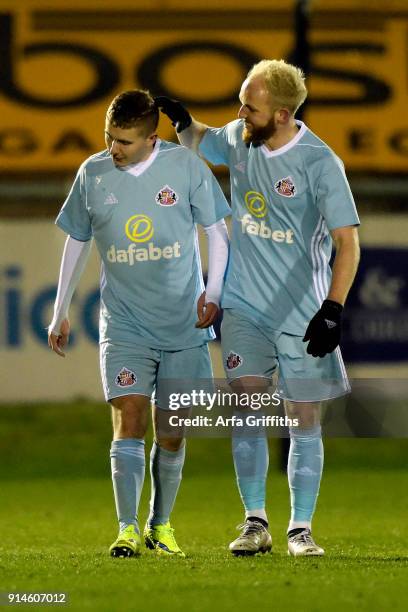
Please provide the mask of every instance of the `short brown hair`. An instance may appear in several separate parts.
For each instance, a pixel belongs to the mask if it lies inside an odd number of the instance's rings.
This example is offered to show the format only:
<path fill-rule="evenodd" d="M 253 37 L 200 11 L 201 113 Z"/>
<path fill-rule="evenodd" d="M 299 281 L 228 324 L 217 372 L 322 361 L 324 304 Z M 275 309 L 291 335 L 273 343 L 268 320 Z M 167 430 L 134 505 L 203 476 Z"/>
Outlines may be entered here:
<path fill-rule="evenodd" d="M 107 119 L 112 126 L 127 129 L 136 127 L 140 127 L 144 132 L 147 137 L 156 130 L 159 119 L 159 111 L 155 104 L 154 99 L 148 91 L 144 90 L 130 90 L 117 95 L 112 101 L 107 111 Z"/>

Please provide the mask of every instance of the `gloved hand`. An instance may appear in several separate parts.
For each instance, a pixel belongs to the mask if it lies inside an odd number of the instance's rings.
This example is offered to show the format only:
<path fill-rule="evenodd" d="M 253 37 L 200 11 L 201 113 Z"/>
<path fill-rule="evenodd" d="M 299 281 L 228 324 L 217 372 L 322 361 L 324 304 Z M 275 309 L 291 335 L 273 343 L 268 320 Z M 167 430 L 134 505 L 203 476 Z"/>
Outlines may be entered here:
<path fill-rule="evenodd" d="M 315 357 L 324 357 L 327 353 L 331 353 L 339 344 L 341 336 L 341 322 L 343 307 L 341 304 L 331 300 L 325 300 L 322 304 L 320 309 L 311 320 L 307 328 L 303 341 L 305 342 L 309 341 L 306 352 Z"/>
<path fill-rule="evenodd" d="M 172 99 L 165 96 L 159 96 L 154 98 L 156 106 L 161 109 L 161 111 L 169 117 L 173 124 L 176 128 L 178 134 L 191 125 L 192 119 L 190 114 L 184 106 L 177 100 Z"/>

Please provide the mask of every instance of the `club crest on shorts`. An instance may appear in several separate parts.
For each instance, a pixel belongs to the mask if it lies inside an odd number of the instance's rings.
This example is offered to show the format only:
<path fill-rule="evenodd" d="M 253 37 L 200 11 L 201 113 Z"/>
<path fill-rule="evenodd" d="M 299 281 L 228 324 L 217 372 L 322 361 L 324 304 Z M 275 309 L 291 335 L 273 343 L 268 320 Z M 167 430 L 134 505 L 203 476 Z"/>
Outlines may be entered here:
<path fill-rule="evenodd" d="M 231 351 L 230 352 L 226 358 L 226 367 L 228 370 L 232 370 L 239 367 L 243 362 L 243 360 L 241 356 Z"/>
<path fill-rule="evenodd" d="M 274 185 L 274 190 L 279 194 L 285 197 L 294 197 L 296 194 L 296 188 L 294 183 L 292 177 L 288 176 L 277 181 Z"/>
<path fill-rule="evenodd" d="M 124 367 L 120 371 L 115 378 L 115 384 L 120 387 L 126 387 L 133 386 L 137 382 L 137 378 L 134 372 Z"/>
<path fill-rule="evenodd" d="M 158 192 L 155 199 L 157 204 L 161 206 L 174 206 L 179 199 L 178 195 L 170 186 L 166 185 Z"/>

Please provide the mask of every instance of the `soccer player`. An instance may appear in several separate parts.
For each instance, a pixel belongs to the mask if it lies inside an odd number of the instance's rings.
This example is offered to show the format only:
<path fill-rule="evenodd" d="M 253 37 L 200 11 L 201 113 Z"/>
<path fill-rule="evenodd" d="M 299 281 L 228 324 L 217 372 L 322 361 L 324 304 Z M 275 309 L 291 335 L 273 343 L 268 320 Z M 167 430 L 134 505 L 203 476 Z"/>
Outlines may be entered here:
<path fill-rule="evenodd" d="M 228 165 L 230 171 L 233 221 L 230 259 L 222 302 L 223 309 L 222 342 L 226 375 L 238 391 L 248 389 L 266 390 L 273 372 L 279 367 L 279 387 L 283 392 L 287 417 L 298 419 L 299 426 L 290 428 L 290 449 L 288 463 L 288 477 L 291 501 L 291 514 L 288 527 L 288 550 L 291 555 L 323 555 L 324 551 L 312 538 L 311 528 L 323 467 L 323 450 L 320 422 L 320 402 L 348 393 L 349 385 L 339 347 L 343 306 L 355 275 L 359 258 L 357 227 L 359 220 L 341 161 L 328 146 L 294 116 L 308 94 L 301 70 L 281 60 L 262 60 L 251 69 L 241 87 L 238 119 L 220 128 L 213 128 L 196 121 L 179 102 L 163 97 L 155 100 L 175 125 L 182 143 L 196 150 L 212 163 Z M 247 555 L 270 550 L 272 545 L 265 508 L 265 484 L 268 466 L 268 450 L 266 438 L 259 431 L 254 437 L 233 436 L 233 456 L 239 490 L 245 509 L 245 518 L 240 536 L 229 545 L 234 555 Z M 336 249 L 333 270 L 329 267 L 333 241 Z"/>
<path fill-rule="evenodd" d="M 114 98 L 107 111 L 105 129 L 106 150 L 93 155 L 82 164 L 69 194 L 56 220 L 57 225 L 68 234 L 62 261 L 53 319 L 49 328 L 49 346 L 61 357 L 69 335 L 68 308 L 94 238 L 101 259 L 100 364 L 105 398 L 112 406 L 113 440 L 110 453 L 114 494 L 119 525 L 119 536 L 109 549 L 112 556 L 131 556 L 140 554 L 141 542 L 138 521 L 138 507 L 145 474 L 145 453 L 144 442 L 153 391 L 157 394 L 153 417 L 155 436 L 150 456 L 152 486 L 149 517 L 144 532 L 145 546 L 162 554 L 184 556 L 176 541 L 169 520 L 181 479 L 185 453 L 183 432 L 169 432 L 159 426 L 160 414 L 167 410 L 166 384 L 173 379 L 211 379 L 212 371 L 207 343 L 215 337 L 212 324 L 216 318 L 228 253 L 228 236 L 224 219 L 230 209 L 217 182 L 205 163 L 185 147 L 160 140 L 157 135 L 159 111 L 150 94 L 140 89 L 122 93 Z M 203 225 L 208 238 L 209 254 L 209 273 L 205 292 L 198 248 L 196 223 Z"/>

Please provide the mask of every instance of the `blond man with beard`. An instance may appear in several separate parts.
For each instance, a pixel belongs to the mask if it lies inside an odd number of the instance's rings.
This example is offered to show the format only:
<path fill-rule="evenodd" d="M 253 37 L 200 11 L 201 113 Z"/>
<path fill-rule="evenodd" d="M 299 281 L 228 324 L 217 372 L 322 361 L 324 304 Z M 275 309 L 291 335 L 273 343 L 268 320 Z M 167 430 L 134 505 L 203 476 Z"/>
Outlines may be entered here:
<path fill-rule="evenodd" d="M 357 228 L 359 220 L 342 162 L 328 146 L 294 116 L 307 96 L 304 75 L 300 69 L 281 60 L 262 60 L 251 69 L 240 90 L 238 119 L 220 128 L 209 127 L 195 120 L 179 102 L 162 97 L 155 100 L 176 126 L 180 142 L 197 151 L 213 164 L 226 164 L 230 172 L 233 221 L 230 259 L 222 301 L 223 312 L 222 339 L 226 375 L 236 391 L 266 391 L 274 371 L 279 370 L 279 384 L 287 416 L 298 419 L 298 427 L 291 427 L 288 475 L 291 503 L 291 514 L 288 527 L 288 552 L 295 556 L 324 555 L 324 550 L 312 539 L 311 524 L 316 504 L 323 467 L 323 447 L 320 423 L 321 402 L 349 393 L 349 383 L 339 348 L 342 310 L 358 266 L 359 250 Z M 250 436 L 233 436 L 233 454 L 238 486 L 245 510 L 240 536 L 229 545 L 233 555 L 250 555 L 271 550 L 272 543 L 265 506 L 265 487 L 268 465 L 268 447 L 264 431 L 258 430 Z M 333 242 L 336 250 L 333 268 L 329 266 Z"/>

